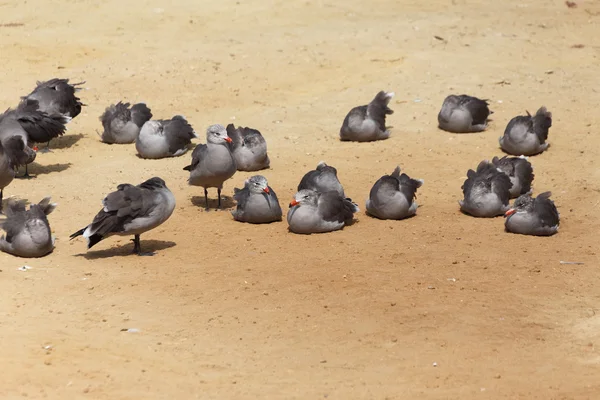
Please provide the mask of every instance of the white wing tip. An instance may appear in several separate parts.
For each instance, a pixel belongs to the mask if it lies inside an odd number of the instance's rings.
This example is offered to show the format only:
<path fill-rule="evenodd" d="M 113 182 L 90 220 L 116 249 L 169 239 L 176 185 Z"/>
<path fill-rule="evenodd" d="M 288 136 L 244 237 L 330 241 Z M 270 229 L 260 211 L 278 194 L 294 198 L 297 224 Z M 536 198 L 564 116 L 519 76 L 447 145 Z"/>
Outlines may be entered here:
<path fill-rule="evenodd" d="M 83 237 L 87 239 L 89 244 L 89 238 L 92 234 L 90 228 L 91 227 L 87 227 L 84 231 L 82 235 L 83 235 Z"/>

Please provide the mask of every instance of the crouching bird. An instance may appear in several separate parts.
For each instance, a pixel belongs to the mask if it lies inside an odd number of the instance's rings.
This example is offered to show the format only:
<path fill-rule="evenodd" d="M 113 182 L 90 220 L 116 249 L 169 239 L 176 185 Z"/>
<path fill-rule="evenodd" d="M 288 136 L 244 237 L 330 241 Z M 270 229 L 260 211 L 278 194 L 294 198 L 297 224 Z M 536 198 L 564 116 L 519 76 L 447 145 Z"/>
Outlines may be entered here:
<path fill-rule="evenodd" d="M 559 214 L 554 202 L 550 200 L 551 192 L 540 193 L 535 199 L 528 194 L 523 195 L 516 199 L 512 208 L 505 213 L 505 227 L 506 231 L 518 234 L 538 236 L 550 236 L 558 232 L 559 224 Z"/>
<path fill-rule="evenodd" d="M 335 191 L 331 191 L 323 193 L 308 189 L 304 189 L 297 192 L 290 204 L 290 209 L 287 215 L 287 219 L 290 231 L 299 234 L 324 233 L 339 230 L 353 222 L 354 213 L 360 212 L 358 206 L 349 198 L 344 198 Z"/>
<path fill-rule="evenodd" d="M 37 204 L 30 205 L 29 210 L 26 210 L 25 201 L 17 201 L 13 199 L 9 199 L 6 213 L 6 218 L 1 225 L 7 235 L 0 238 L 0 250 L 16 256 L 28 258 L 35 258 L 42 257 L 52 252 L 54 248 L 54 242 L 47 217 L 57 206 L 55 203 L 51 203 L 51 197 L 46 197 Z"/>
<path fill-rule="evenodd" d="M 167 187 L 164 180 L 158 177 L 154 177 L 136 186 L 129 184 L 121 184 L 117 186 L 117 191 L 108 194 L 103 201 L 103 209 L 99 211 L 91 224 L 72 234 L 71 239 L 83 235 L 88 241 L 87 248 L 89 249 L 102 240 L 113 235 L 127 236 L 134 235 L 134 253 L 141 256 L 154 255 L 154 253 L 141 253 L 140 235 L 157 227 L 166 221 L 172 214 L 176 204 L 174 195 Z"/>

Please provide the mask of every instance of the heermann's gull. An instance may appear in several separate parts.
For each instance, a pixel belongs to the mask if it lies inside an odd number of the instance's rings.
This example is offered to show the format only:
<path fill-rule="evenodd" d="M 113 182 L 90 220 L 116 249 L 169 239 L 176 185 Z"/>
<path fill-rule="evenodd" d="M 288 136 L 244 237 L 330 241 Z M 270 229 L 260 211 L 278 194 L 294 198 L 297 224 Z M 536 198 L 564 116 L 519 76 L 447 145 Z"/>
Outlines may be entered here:
<path fill-rule="evenodd" d="M 541 107 L 534 116 L 531 116 L 528 111 L 526 116 L 519 116 L 515 117 L 508 123 L 503 136 L 499 138 L 500 147 L 507 153 L 515 156 L 524 155 L 526 156 L 538 154 L 546 150 L 549 145 L 546 141 L 548 137 L 548 131 L 552 124 L 552 115 L 545 107 Z"/>
<path fill-rule="evenodd" d="M 268 223 L 282 220 L 282 211 L 276 194 L 268 184 L 267 179 L 263 176 L 259 175 L 255 175 L 246 180 L 244 188 L 242 189 L 235 188 L 233 197 L 237 202 L 236 210 L 231 212 L 235 220 L 242 222 L 257 223 Z"/>
<path fill-rule="evenodd" d="M 337 176 L 337 169 L 328 165 L 323 161 L 320 161 L 315 170 L 310 171 L 304 175 L 297 189 L 299 191 L 304 189 L 308 189 L 320 192 L 335 191 L 341 196 L 345 198 L 344 190 Z"/>
<path fill-rule="evenodd" d="M 103 201 L 103 209 L 99 211 L 90 225 L 74 233 L 69 237 L 72 239 L 82 234 L 87 240 L 87 248 L 89 249 L 102 240 L 113 235 L 125 236 L 134 235 L 134 253 L 141 255 L 154 255 L 154 253 L 141 253 L 140 235 L 157 227 L 166 221 L 173 213 L 175 206 L 175 198 L 173 194 L 167 187 L 164 180 L 158 177 L 154 177 L 136 186 L 129 184 L 121 184 L 117 186 L 117 191 L 108 194 Z"/>
<path fill-rule="evenodd" d="M 50 203 L 50 197 L 46 197 L 37 204 L 30 205 L 29 210 L 26 210 L 25 201 L 17 201 L 9 199 L 6 212 L 7 219 L 2 223 L 2 227 L 7 235 L 0 238 L 0 250 L 16 256 L 29 258 L 40 257 L 47 255 L 54 249 L 54 242 L 47 217 L 56 207 L 56 203 Z"/>
<path fill-rule="evenodd" d="M 486 129 L 488 122 L 488 118 L 491 113 L 488 107 L 488 101 L 479 99 L 478 98 L 463 94 L 464 95 L 451 95 L 445 98 L 441 109 L 438 115 L 439 128 L 449 132 L 458 133 L 480 132 Z"/>
<path fill-rule="evenodd" d="M 227 134 L 226 128 L 219 124 L 208 126 L 207 133 L 207 144 L 201 144 L 197 145 L 192 154 L 192 163 L 183 169 L 190 172 L 189 184 L 195 186 L 200 186 L 204 188 L 204 192 L 206 204 L 206 210 L 208 210 L 208 188 L 217 188 L 218 196 L 218 207 L 221 208 L 221 192 L 224 182 L 232 177 L 237 170 L 236 163 L 229 146 L 232 140 Z"/>
<path fill-rule="evenodd" d="M 397 220 L 409 217 L 415 215 L 417 210 L 418 204 L 414 201 L 417 189 L 422 186 L 423 180 L 412 179 L 404 173 L 400 174 L 400 168 L 398 165 L 391 175 L 384 175 L 375 183 L 370 192 L 369 198 L 366 203 L 366 208 L 368 213 L 373 216 L 382 219 L 393 219 Z"/>
<path fill-rule="evenodd" d="M 505 156 L 501 158 L 494 157 L 492 163 L 509 177 L 512 184 L 510 191 L 511 198 L 516 198 L 523 194 L 532 193 L 531 184 L 534 178 L 533 169 L 531 164 L 525 156 L 515 157 L 509 157 Z"/>
<path fill-rule="evenodd" d="M 168 157 L 176 157 L 186 153 L 190 144 L 192 139 L 197 137 L 192 127 L 183 116 L 178 115 L 169 120 L 152 120 L 148 121 L 143 125 L 135 142 L 138 153 L 142 158 L 151 159 L 158 159 Z"/>
<path fill-rule="evenodd" d="M 354 213 L 359 212 L 359 208 L 351 199 L 342 197 L 335 191 L 331 191 L 323 193 L 307 189 L 298 191 L 290 204 L 290 209 L 287 215 L 287 219 L 289 226 L 291 232 L 302 234 L 321 233 L 333 231 L 341 229 L 346 225 L 352 222 Z"/>
<path fill-rule="evenodd" d="M 538 195 L 535 199 L 528 195 L 523 195 L 516 199 L 512 208 L 505 213 L 506 218 L 505 223 L 505 227 L 506 231 L 519 234 L 541 236 L 549 236 L 558 232 L 559 226 L 559 214 L 554 202 L 550 200 L 551 192 L 545 192 Z"/>
<path fill-rule="evenodd" d="M 467 178 L 462 187 L 465 200 L 459 201 L 461 211 L 476 217 L 492 217 L 503 215 L 509 208 L 510 189 L 512 184 L 508 176 L 494 167 L 489 161 L 482 161 L 478 166 L 476 172 L 470 169 L 467 173 Z"/>
<path fill-rule="evenodd" d="M 130 103 L 117 102 L 119 103 L 108 106 L 100 118 L 104 129 L 101 138 L 104 143 L 113 144 L 123 144 L 135 142 L 143 125 L 153 117 L 151 110 L 143 103 L 137 103 L 130 107 Z"/>
<path fill-rule="evenodd" d="M 232 154 L 236 161 L 238 171 L 256 171 L 269 168 L 270 164 L 270 160 L 267 153 L 267 145 L 265 139 L 259 131 L 248 127 L 241 127 L 235 128 L 234 124 L 229 124 L 226 128 L 228 136 L 232 139 Z"/>
<path fill-rule="evenodd" d="M 364 142 L 387 139 L 390 135 L 390 131 L 386 128 L 386 115 L 394 114 L 392 110 L 387 106 L 395 94 L 392 92 L 380 91 L 371 102 L 367 105 L 355 107 L 348 113 L 343 122 L 340 132 L 340 139 L 343 141 L 353 141 Z"/>
<path fill-rule="evenodd" d="M 65 132 L 64 117 L 57 115 L 49 115 L 36 109 L 29 107 L 24 107 L 13 110 L 9 109 L 0 115 L 0 140 L 4 142 L 9 138 L 13 136 L 17 136 L 21 138 L 24 146 L 24 150 L 28 155 L 27 159 L 23 160 L 26 170 L 24 175 L 28 178 L 27 165 L 34 161 L 36 156 L 35 152 L 30 148 L 30 144 L 36 140 L 30 138 L 55 137 Z"/>
<path fill-rule="evenodd" d="M 11 183 L 15 176 L 19 166 L 24 165 L 31 159 L 35 159 L 35 152 L 24 144 L 22 138 L 16 135 L 8 137 L 3 140 L 0 140 L 0 214 L 2 210 L 3 190 Z"/>
<path fill-rule="evenodd" d="M 82 89 L 78 87 L 86 82 L 70 84 L 68 79 L 54 78 L 44 82 L 38 81 L 36 87 L 31 93 L 26 96 L 22 97 L 22 101 L 18 108 L 34 106 L 42 112 L 54 117 L 59 115 L 65 117 L 65 124 L 80 114 L 84 105 L 74 93 Z M 33 142 L 38 143 L 47 142 L 46 151 L 49 151 L 49 146 L 50 140 L 56 136 L 37 137 L 29 137 Z"/>
<path fill-rule="evenodd" d="M 66 125 L 70 121 L 70 117 L 64 116 L 58 113 L 48 113 L 39 109 L 37 100 L 32 100 L 24 99 L 19 105 L 16 111 L 20 113 L 24 116 L 29 115 L 37 115 L 38 118 L 48 120 L 52 120 L 65 126 L 63 129 L 32 129 L 27 131 L 28 135 L 28 141 L 30 144 L 39 143 L 46 143 L 48 144 L 45 151 L 49 151 L 49 144 L 52 139 L 63 135 L 66 130 Z"/>

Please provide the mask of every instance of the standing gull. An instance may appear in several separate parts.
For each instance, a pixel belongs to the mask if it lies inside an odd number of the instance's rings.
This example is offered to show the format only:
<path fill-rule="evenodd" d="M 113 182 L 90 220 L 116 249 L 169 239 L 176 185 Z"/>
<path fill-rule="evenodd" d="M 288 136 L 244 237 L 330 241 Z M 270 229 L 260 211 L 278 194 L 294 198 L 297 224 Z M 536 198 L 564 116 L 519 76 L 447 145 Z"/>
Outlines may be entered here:
<path fill-rule="evenodd" d="M 236 161 L 238 171 L 256 171 L 269 168 L 270 164 L 270 160 L 267 153 L 267 145 L 265 139 L 259 131 L 248 127 L 241 127 L 235 128 L 234 124 L 229 124 L 226 128 L 228 136 L 232 139 L 232 154 Z"/>
<path fill-rule="evenodd" d="M 441 109 L 438 115 L 439 128 L 449 132 L 458 133 L 480 132 L 486 129 L 488 122 L 488 118 L 491 113 L 488 107 L 488 101 L 479 99 L 478 98 L 463 94 L 464 95 L 451 95 L 445 98 Z"/>
<path fill-rule="evenodd" d="M 246 180 L 244 188 L 240 189 L 235 188 L 233 197 L 237 202 L 236 210 L 232 211 L 233 218 L 238 221 L 258 224 L 263 223 L 268 223 L 282 220 L 282 211 L 276 194 L 268 184 L 267 179 L 263 176 L 259 175 L 255 175 Z"/>
<path fill-rule="evenodd" d="M 3 143 L 10 138 L 17 135 L 23 143 L 24 150 L 28 156 L 21 164 L 25 164 L 25 177 L 29 177 L 27 169 L 27 165 L 34 161 L 36 154 L 30 147 L 33 140 L 30 138 L 38 138 L 44 136 L 55 137 L 65 132 L 64 118 L 59 115 L 55 115 L 51 116 L 34 108 L 28 107 L 24 107 L 13 110 L 9 109 L 0 116 L 0 139 Z"/>
<path fill-rule="evenodd" d="M 143 103 L 137 103 L 130 107 L 130 103 L 125 103 L 119 102 L 115 105 L 113 104 L 106 108 L 105 112 L 101 115 L 100 120 L 103 126 L 103 131 L 101 138 L 104 143 L 113 144 L 125 144 L 135 142 L 143 125 L 153 117 L 151 110 Z"/>
<path fill-rule="evenodd" d="M 7 218 L 2 223 L 2 227 L 7 235 L 0 238 L 0 250 L 13 255 L 21 257 L 30 258 L 42 257 L 50 253 L 54 248 L 54 239 L 52 236 L 47 216 L 56 208 L 56 204 L 50 202 L 50 197 L 46 197 L 37 204 L 30 205 L 29 210 L 26 210 L 25 201 L 16 201 L 12 199 L 9 200 L 6 212 Z"/>
<path fill-rule="evenodd" d="M 141 255 L 154 255 L 154 253 L 141 253 L 140 235 L 157 227 L 166 221 L 172 214 L 176 205 L 174 195 L 167 187 L 164 180 L 154 177 L 136 186 L 129 184 L 121 184 L 117 186 L 117 191 L 108 194 L 103 201 L 103 209 L 99 211 L 90 225 L 72 234 L 71 239 L 83 235 L 87 240 L 87 248 L 89 249 L 102 240 L 113 235 L 126 236 L 134 235 L 134 253 Z"/>
<path fill-rule="evenodd" d="M 404 173 L 400 174 L 400 168 L 398 165 L 391 175 L 384 175 L 375 183 L 370 192 L 369 198 L 366 203 L 366 208 L 368 213 L 373 216 L 382 219 L 393 219 L 397 220 L 406 218 L 415 215 L 417 210 L 418 205 L 415 201 L 417 189 L 422 186 L 423 180 L 412 179 Z"/>
<path fill-rule="evenodd" d="M 358 106 L 350 110 L 343 122 L 340 132 L 340 139 L 343 141 L 351 141 L 364 142 L 387 139 L 390 135 L 390 131 L 386 127 L 386 115 L 394 114 L 392 110 L 387 106 L 395 94 L 392 92 L 380 91 L 368 105 Z"/>
<path fill-rule="evenodd" d="M 44 151 L 49 152 L 49 143 L 52 139 L 63 135 L 66 130 L 66 124 L 69 122 L 70 118 L 58 113 L 48 113 L 39 109 L 37 100 L 23 100 L 17 109 L 16 112 L 20 113 L 21 119 L 29 117 L 30 121 L 33 122 L 32 117 L 36 116 L 42 120 L 53 121 L 64 126 L 62 129 L 27 129 L 28 141 L 30 144 L 39 143 L 48 143 Z"/>
<path fill-rule="evenodd" d="M 546 141 L 548 137 L 549 129 L 552 125 L 552 115 L 545 107 L 541 107 L 534 116 L 531 116 L 528 111 L 526 116 L 519 116 L 515 117 L 508 123 L 503 136 L 499 138 L 500 147 L 504 151 L 509 154 L 518 156 L 523 155 L 527 156 L 538 154 L 546 150 L 549 145 Z"/>
<path fill-rule="evenodd" d="M 67 123 L 72 119 L 79 115 L 84 105 L 76 95 L 77 91 L 81 90 L 80 86 L 86 82 L 70 84 L 68 79 L 62 79 L 54 78 L 44 82 L 38 81 L 36 87 L 31 93 L 26 96 L 22 97 L 22 101 L 18 108 L 35 106 L 40 111 L 52 116 L 60 116 L 64 117 Z M 42 136 L 29 138 L 34 142 L 39 143 L 47 142 L 46 151 L 49 151 L 49 143 L 53 136 L 41 137 Z"/>
<path fill-rule="evenodd" d="M 341 196 L 345 198 L 344 190 L 337 176 L 337 169 L 328 165 L 323 161 L 320 161 L 315 170 L 310 171 L 304 175 L 297 189 L 299 191 L 304 189 L 308 189 L 320 192 L 335 191 Z"/>
<path fill-rule="evenodd" d="M 510 189 L 512 185 L 509 177 L 495 168 L 492 164 L 487 161 L 482 161 L 478 166 L 476 172 L 470 169 L 467 174 L 467 178 L 462 187 L 465 200 L 459 201 L 461 211 L 476 217 L 492 217 L 503 215 L 509 208 Z"/>
<path fill-rule="evenodd" d="M 190 144 L 192 139 L 197 137 L 192 127 L 183 116 L 178 115 L 169 120 L 151 120 L 146 122 L 142 127 L 136 139 L 136 149 L 140 157 L 147 159 L 157 159 L 169 157 L 176 157 L 186 153 Z"/>
<path fill-rule="evenodd" d="M 349 199 L 341 196 L 335 191 L 331 191 L 323 193 L 307 189 L 298 191 L 290 204 L 290 209 L 287 215 L 287 219 L 290 231 L 296 233 L 302 234 L 321 233 L 329 232 L 341 229 L 352 222 L 354 213 L 359 211 L 358 206 Z"/>
<path fill-rule="evenodd" d="M 192 160 L 190 165 L 184 167 L 184 170 L 190 171 L 189 184 L 195 186 L 200 186 L 204 188 L 204 192 L 206 204 L 206 210 L 209 210 L 208 201 L 208 188 L 217 188 L 218 198 L 218 207 L 221 208 L 221 192 L 224 182 L 232 177 L 235 173 L 237 169 L 236 162 L 231 152 L 229 145 L 233 140 L 227 135 L 226 128 L 219 124 L 208 126 L 207 133 L 207 144 L 201 144 L 197 145 L 192 154 Z"/>
<path fill-rule="evenodd" d="M 24 144 L 22 138 L 16 135 L 7 138 L 3 141 L 0 140 L 0 214 L 2 211 L 3 191 L 13 180 L 19 166 L 24 165 L 31 159 L 35 159 L 35 152 Z"/>
<path fill-rule="evenodd" d="M 523 195 L 516 199 L 512 208 L 506 212 L 505 229 L 509 232 L 526 235 L 545 236 L 550 236 L 558 232 L 559 226 L 559 214 L 554 202 L 550 200 L 551 192 L 545 192 L 540 194 L 534 199 L 529 194 Z"/>
<path fill-rule="evenodd" d="M 501 158 L 494 157 L 492 161 L 495 167 L 502 171 L 510 178 L 512 185 L 510 192 L 511 198 L 516 198 L 523 194 L 528 194 L 532 192 L 531 185 L 534 178 L 532 165 L 525 156 L 515 157 L 509 157 L 505 156 Z"/>

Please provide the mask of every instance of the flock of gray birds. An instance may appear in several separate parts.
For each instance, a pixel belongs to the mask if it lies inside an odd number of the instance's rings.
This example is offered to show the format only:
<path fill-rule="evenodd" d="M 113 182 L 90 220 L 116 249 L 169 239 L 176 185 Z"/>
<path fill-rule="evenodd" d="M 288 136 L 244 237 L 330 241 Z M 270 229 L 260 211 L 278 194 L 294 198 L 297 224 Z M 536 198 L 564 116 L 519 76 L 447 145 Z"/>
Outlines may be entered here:
<path fill-rule="evenodd" d="M 70 120 L 80 114 L 83 104 L 77 96 L 81 83 L 71 85 L 67 79 L 52 79 L 41 83 L 13 109 L 9 109 L 0 115 L 0 210 L 6 215 L 1 225 L 7 235 L 0 237 L 0 250 L 20 257 L 41 257 L 53 251 L 54 243 L 47 217 L 56 207 L 48 197 L 26 209 L 26 203 L 9 197 L 5 210 L 1 210 L 3 190 L 15 179 L 19 167 L 26 167 L 37 158 L 37 144 L 45 143 L 48 152 L 52 139 L 63 135 Z M 506 216 L 505 229 L 509 232 L 530 235 L 547 236 L 558 232 L 559 214 L 547 191 L 532 198 L 533 167 L 526 157 L 545 152 L 552 115 L 542 106 L 535 115 L 517 116 L 510 121 L 498 143 L 509 156 L 482 161 L 475 170 L 469 170 L 463 186 L 464 199 L 459 202 L 461 211 L 476 217 Z M 101 209 L 90 224 L 71 235 L 71 239 L 80 236 L 86 237 L 88 249 L 107 237 L 115 235 L 133 236 L 134 252 L 139 255 L 152 255 L 141 251 L 140 235 L 164 223 L 174 212 L 176 198 L 160 177 L 154 177 L 138 185 L 122 184 L 104 198 Z M 188 184 L 203 187 L 208 211 L 208 188 L 216 188 L 220 209 L 222 184 L 238 171 L 258 171 L 270 167 L 266 141 L 259 131 L 252 128 L 216 125 L 208 126 L 205 144 L 198 144 L 192 152 L 190 164 L 183 169 L 189 172 Z M 145 105 L 120 102 L 108 107 L 100 118 L 103 128 L 100 140 L 109 144 L 134 144 L 140 158 L 155 159 L 180 156 L 186 153 L 197 134 L 183 116 L 178 115 L 169 120 L 152 120 L 152 111 Z M 332 232 L 351 224 L 359 208 L 345 193 L 335 168 L 321 161 L 315 169 L 305 174 L 290 205 L 287 220 L 291 232 L 302 234 Z M 374 218 L 399 220 L 414 216 L 417 212 L 416 193 L 424 181 L 411 178 L 396 167 L 394 171 L 376 181 L 366 202 L 366 212 Z M 259 224 L 281 221 L 283 214 L 276 194 L 263 175 L 255 175 L 246 180 L 243 188 L 234 190 L 233 199 L 238 203 L 231 214 L 236 221 Z M 362 142 L 388 139 L 390 132 L 386 127 L 386 116 L 394 112 L 387 106 L 395 93 L 380 91 L 369 104 L 353 108 L 343 120 L 339 140 Z M 438 115 L 439 128 L 454 133 L 478 132 L 487 129 L 490 113 L 487 101 L 466 95 L 451 95 L 446 98 Z M 511 208 L 508 201 L 516 198 Z"/>

